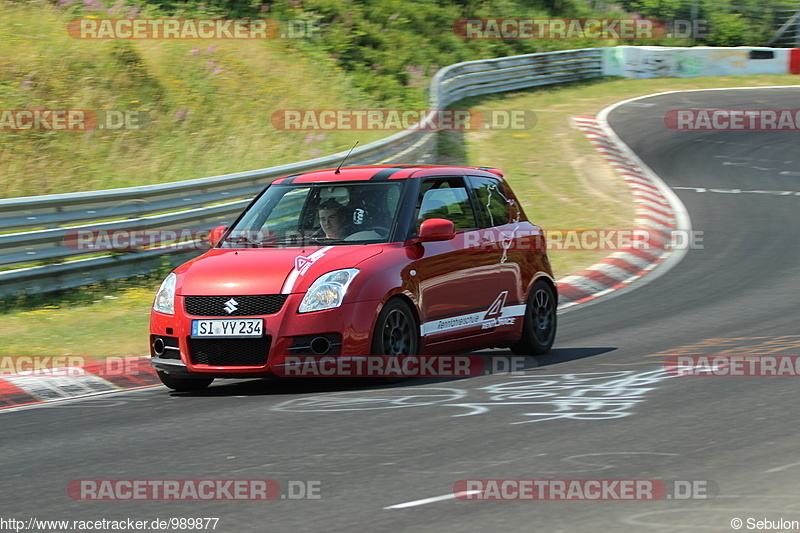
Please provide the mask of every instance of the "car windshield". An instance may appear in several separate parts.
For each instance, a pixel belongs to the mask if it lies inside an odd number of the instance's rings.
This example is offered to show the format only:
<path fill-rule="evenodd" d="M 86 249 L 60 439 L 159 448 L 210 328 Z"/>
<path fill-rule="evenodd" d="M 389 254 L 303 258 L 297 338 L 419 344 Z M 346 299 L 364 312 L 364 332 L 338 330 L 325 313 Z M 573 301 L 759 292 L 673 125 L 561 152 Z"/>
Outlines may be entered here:
<path fill-rule="evenodd" d="M 239 220 L 219 246 L 225 248 L 276 247 L 379 243 L 388 242 L 397 217 L 403 182 L 379 183 L 364 181 L 308 184 L 278 184 L 270 186 Z"/>

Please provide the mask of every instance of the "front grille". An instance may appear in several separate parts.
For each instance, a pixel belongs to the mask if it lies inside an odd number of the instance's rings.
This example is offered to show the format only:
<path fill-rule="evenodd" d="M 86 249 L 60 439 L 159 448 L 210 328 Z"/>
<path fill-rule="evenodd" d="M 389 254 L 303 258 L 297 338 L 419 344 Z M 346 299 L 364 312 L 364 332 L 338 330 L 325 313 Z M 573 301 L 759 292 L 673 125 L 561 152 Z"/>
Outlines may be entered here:
<path fill-rule="evenodd" d="M 288 295 L 283 294 L 275 295 L 248 295 L 226 296 L 184 296 L 184 303 L 186 314 L 197 316 L 253 316 L 274 314 L 280 311 Z M 226 306 L 230 309 L 236 307 L 231 313 L 227 313 Z M 235 301 L 228 304 L 231 299 Z"/>
<path fill-rule="evenodd" d="M 266 364 L 271 343 L 271 336 L 238 339 L 234 338 L 209 339 L 201 338 L 189 338 L 190 357 L 193 364 L 202 364 L 216 366 L 262 366 Z"/>

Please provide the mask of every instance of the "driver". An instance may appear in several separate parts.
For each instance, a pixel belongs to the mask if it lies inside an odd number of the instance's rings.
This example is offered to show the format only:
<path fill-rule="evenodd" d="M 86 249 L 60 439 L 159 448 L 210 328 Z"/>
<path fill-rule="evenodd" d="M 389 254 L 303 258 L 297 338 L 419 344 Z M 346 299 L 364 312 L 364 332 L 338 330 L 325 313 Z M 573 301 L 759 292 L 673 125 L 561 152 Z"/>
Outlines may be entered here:
<path fill-rule="evenodd" d="M 324 232 L 326 238 L 333 239 L 344 239 L 350 232 L 346 230 L 346 211 L 345 207 L 335 200 L 331 198 L 320 204 L 318 208 L 319 212 L 319 221 L 321 230 Z"/>

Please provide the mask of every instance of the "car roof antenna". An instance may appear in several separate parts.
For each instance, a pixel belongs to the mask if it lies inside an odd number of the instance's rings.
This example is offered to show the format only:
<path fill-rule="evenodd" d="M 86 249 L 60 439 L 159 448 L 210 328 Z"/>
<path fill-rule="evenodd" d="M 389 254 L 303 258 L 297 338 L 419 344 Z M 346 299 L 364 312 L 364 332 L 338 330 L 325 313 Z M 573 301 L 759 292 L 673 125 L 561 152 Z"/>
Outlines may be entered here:
<path fill-rule="evenodd" d="M 359 141 L 357 141 L 342 161 L 337 168 L 334 173 L 336 174 L 340 174 L 340 171 L 341 167 L 350 155 L 355 147 L 356 147 Z"/>

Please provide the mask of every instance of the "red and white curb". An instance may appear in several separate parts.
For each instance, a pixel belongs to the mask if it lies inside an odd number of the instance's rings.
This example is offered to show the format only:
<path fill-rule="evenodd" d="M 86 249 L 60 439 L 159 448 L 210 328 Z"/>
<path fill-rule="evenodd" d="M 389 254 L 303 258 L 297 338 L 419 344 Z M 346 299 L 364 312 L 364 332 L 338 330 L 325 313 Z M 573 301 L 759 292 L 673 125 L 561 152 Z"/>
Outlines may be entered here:
<path fill-rule="evenodd" d="M 671 254 L 672 232 L 678 228 L 675 201 L 679 203 L 678 209 L 683 211 L 683 206 L 660 179 L 645 167 L 616 136 L 603 120 L 585 116 L 577 116 L 572 118 L 575 126 L 585 133 L 595 148 L 621 176 L 631 189 L 636 203 L 634 234 L 648 235 L 647 241 L 638 241 L 623 248 L 581 272 L 558 280 L 559 300 L 559 310 L 563 310 L 595 299 L 628 286 L 650 272 Z"/>
<path fill-rule="evenodd" d="M 0 410 L 15 407 L 19 407 L 55 401 L 146 387 L 161 383 L 150 362 L 150 357 L 131 357 L 107 362 L 99 361 L 84 365 L 50 369 L 25 373 L 0 375 Z"/>

